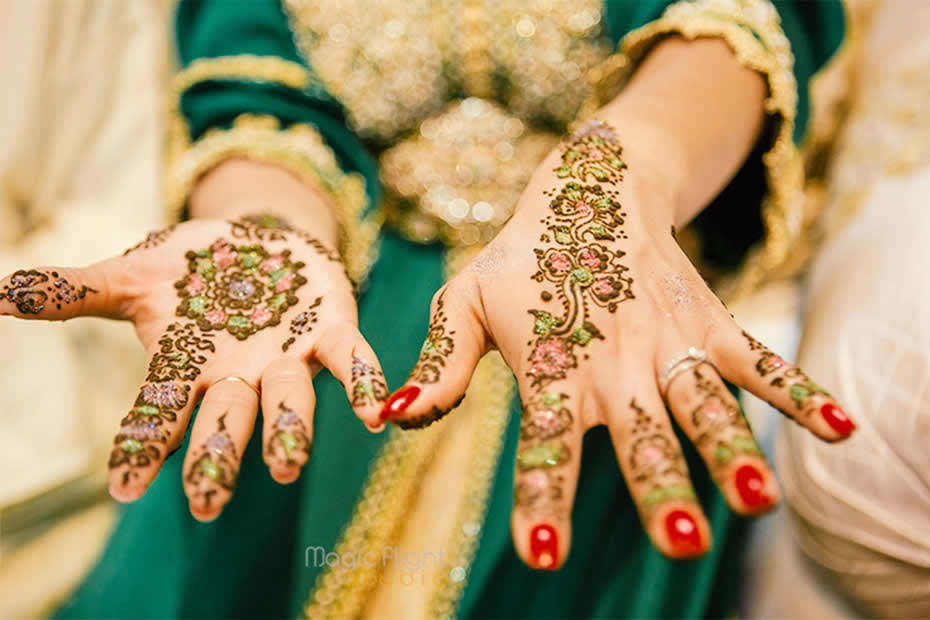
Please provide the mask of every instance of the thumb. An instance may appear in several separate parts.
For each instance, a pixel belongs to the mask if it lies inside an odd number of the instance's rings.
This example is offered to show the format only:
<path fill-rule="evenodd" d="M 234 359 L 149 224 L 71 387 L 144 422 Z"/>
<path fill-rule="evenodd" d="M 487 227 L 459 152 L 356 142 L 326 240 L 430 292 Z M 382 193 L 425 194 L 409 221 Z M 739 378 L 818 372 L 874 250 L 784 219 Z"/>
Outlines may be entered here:
<path fill-rule="evenodd" d="M 432 299 L 429 329 L 419 358 L 404 386 L 397 390 L 385 403 L 381 413 L 381 420 L 389 421 L 402 428 L 422 428 L 446 415 L 461 402 L 476 367 L 486 350 L 488 341 L 486 332 L 475 309 L 479 305 L 472 302 L 477 294 L 477 283 L 466 277 L 450 281 Z"/>
<path fill-rule="evenodd" d="M 126 318 L 110 286 L 112 266 L 111 262 L 104 262 L 85 268 L 44 267 L 17 271 L 0 281 L 0 315 L 10 315 L 25 319 L 54 320 L 63 320 L 81 316 L 101 316 L 111 318 Z"/>

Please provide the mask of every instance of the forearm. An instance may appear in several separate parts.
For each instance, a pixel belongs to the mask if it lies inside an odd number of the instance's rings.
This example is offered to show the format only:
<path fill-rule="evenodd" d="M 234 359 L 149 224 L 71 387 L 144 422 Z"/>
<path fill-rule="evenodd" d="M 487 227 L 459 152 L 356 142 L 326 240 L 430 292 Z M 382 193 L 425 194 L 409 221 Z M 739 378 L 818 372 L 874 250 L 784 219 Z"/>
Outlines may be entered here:
<path fill-rule="evenodd" d="M 768 88 L 762 75 L 741 65 L 728 45 L 721 39 L 701 38 L 689 41 L 681 37 L 671 37 L 659 43 L 638 68 L 629 85 L 611 102 L 599 111 L 597 116 L 615 127 L 624 141 L 626 158 L 632 170 L 650 171 L 656 177 L 648 180 L 654 187 L 669 194 L 664 202 L 672 212 L 666 214 L 675 225 L 682 226 L 694 218 L 731 179 L 753 148 L 764 123 L 764 101 Z"/>
<path fill-rule="evenodd" d="M 338 247 L 339 225 L 334 213 L 333 198 L 318 188 L 308 185 L 286 170 L 276 166 L 241 158 L 230 158 L 202 177 L 195 187 L 190 198 L 190 214 L 192 218 L 226 219 L 254 213 L 270 213 L 283 218 L 297 228 L 309 232 L 331 247 Z"/>

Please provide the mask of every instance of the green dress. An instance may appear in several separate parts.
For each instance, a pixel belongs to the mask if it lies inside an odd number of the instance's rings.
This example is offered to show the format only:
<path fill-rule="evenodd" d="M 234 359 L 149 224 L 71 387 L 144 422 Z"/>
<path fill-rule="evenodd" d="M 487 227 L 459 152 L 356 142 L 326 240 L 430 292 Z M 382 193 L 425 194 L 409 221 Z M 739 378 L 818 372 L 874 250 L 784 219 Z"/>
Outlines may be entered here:
<path fill-rule="evenodd" d="M 428 320 L 429 299 L 448 276 L 447 245 L 468 245 L 458 231 L 425 217 L 407 202 L 389 199 L 394 189 L 379 176 L 378 157 L 448 101 L 477 92 L 519 111 L 526 123 L 561 131 L 567 119 L 550 100 L 521 105 L 519 77 L 506 62 L 526 50 L 512 48 L 486 73 L 441 66 L 442 83 L 416 100 L 372 116 L 357 82 L 335 80 L 314 63 L 314 52 L 333 54 L 323 40 L 367 36 L 332 20 L 326 33 L 312 32 L 299 14 L 299 1 L 182 1 L 177 14 L 178 47 L 183 70 L 178 77 L 170 156 L 188 160 L 174 176 L 168 202 L 180 209 L 193 181 L 223 157 L 238 154 L 279 162 L 325 186 L 346 205 L 348 270 L 364 282 L 359 301 L 361 329 L 378 353 L 390 386 L 400 386 L 416 361 Z M 317 610 L 343 609 L 315 591 L 329 587 L 327 596 L 351 597 L 352 586 L 326 580 L 327 566 L 308 561 L 307 548 L 337 549 L 350 524 L 356 522 L 359 498 L 388 503 L 393 488 L 378 488 L 378 463 L 412 448 L 415 439 L 398 439 L 399 431 L 371 435 L 352 413 L 341 385 L 324 371 L 314 382 L 318 397 L 313 457 L 296 483 L 285 487 L 272 481 L 262 461 L 259 435 L 253 436 L 246 451 L 235 495 L 217 521 L 201 525 L 190 516 L 181 481 L 182 456 L 171 457 L 144 497 L 123 510 L 122 518 L 95 568 L 58 614 L 63 617 L 280 617 L 306 614 L 308 601 L 318 600 Z M 742 550 L 748 522 L 730 512 L 689 442 L 683 441 L 696 488 L 713 529 L 714 549 L 705 557 L 684 563 L 667 560 L 655 550 L 643 532 L 604 428 L 593 429 L 585 438 L 580 484 L 573 516 L 573 546 L 564 568 L 551 574 L 526 567 L 513 551 L 510 532 L 514 458 L 519 428 L 519 404 L 516 398 L 500 414 L 501 443 L 477 492 L 479 511 L 467 534 L 472 540 L 437 595 L 455 615 L 483 617 L 711 617 L 732 614 L 740 587 Z M 793 143 L 800 139 L 807 119 L 807 81 L 839 46 L 845 25 L 840 1 L 776 1 L 777 14 L 765 0 L 716 1 L 607 0 L 596 17 L 582 11 L 577 36 L 610 40 L 608 53 L 585 57 L 590 66 L 609 66 L 615 49 L 634 65 L 658 38 L 677 31 L 687 36 L 724 36 L 746 64 L 767 74 L 771 96 L 769 132 L 734 181 L 695 222 L 702 264 L 741 273 L 734 290 L 750 287 L 787 256 L 797 232 L 785 235 L 800 184 L 800 159 Z M 489 17 L 517 23 L 529 40 L 518 1 L 490 8 Z M 291 128 L 311 126 L 332 152 L 298 146 Z M 410 6 L 445 7 L 452 19 L 458 3 L 414 3 Z M 746 202 L 760 203 L 768 191 L 767 210 L 746 209 Z M 392 201 L 394 212 L 385 216 L 380 207 Z M 376 233 L 378 254 L 373 261 L 372 238 Z"/>

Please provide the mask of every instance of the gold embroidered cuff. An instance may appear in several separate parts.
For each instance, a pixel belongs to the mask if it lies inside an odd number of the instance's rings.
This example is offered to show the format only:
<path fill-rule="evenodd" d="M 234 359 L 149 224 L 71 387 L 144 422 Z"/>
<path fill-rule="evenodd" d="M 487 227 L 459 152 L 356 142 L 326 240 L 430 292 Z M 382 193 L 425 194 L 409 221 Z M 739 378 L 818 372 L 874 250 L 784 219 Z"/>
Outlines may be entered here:
<path fill-rule="evenodd" d="M 766 232 L 765 241 L 749 253 L 741 272 L 717 289 L 723 297 L 733 298 L 750 292 L 764 280 L 777 272 L 783 272 L 794 249 L 803 241 L 805 229 L 810 219 L 804 215 L 802 156 L 793 141 L 798 93 L 793 68 L 794 60 L 789 41 L 782 29 L 777 11 L 769 0 L 682 0 L 669 6 L 659 19 L 627 34 L 619 45 L 619 53 L 594 69 L 588 76 L 601 103 L 606 103 L 628 76 L 631 70 L 661 38 L 675 33 L 690 39 L 702 37 L 719 37 L 726 41 L 742 64 L 764 75 L 770 89 L 764 108 L 775 124 L 773 144 L 763 157 L 768 183 L 768 193 L 762 204 L 762 216 Z M 591 113 L 591 105 L 584 110 Z"/>
<path fill-rule="evenodd" d="M 214 129 L 184 148 L 176 149 L 167 166 L 166 199 L 171 218 L 174 222 L 180 218 L 189 196 L 199 178 L 224 160 L 236 156 L 279 165 L 314 187 L 322 188 L 334 197 L 342 231 L 341 252 L 349 276 L 357 283 L 364 279 L 373 261 L 374 247 L 379 227 L 374 219 L 364 217 L 366 198 L 364 179 L 358 173 L 345 173 L 340 167 L 332 151 L 313 126 L 298 123 L 282 130 L 276 117 L 247 115 L 240 115 L 229 130 Z"/>

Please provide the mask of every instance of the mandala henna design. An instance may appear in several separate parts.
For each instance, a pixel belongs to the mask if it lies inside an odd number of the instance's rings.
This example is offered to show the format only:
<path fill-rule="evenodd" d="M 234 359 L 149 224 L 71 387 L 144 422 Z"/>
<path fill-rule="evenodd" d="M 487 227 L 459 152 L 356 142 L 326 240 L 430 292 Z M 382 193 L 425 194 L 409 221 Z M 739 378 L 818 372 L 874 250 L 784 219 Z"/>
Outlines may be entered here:
<path fill-rule="evenodd" d="M 743 454 L 757 456 L 763 454 L 753 438 L 749 424 L 734 397 L 717 383 L 706 378 L 698 367 L 692 371 L 700 401 L 691 414 L 691 419 L 698 433 L 695 444 L 700 450 L 713 445 L 713 467 L 715 475 L 737 456 Z"/>
<path fill-rule="evenodd" d="M 562 477 L 549 470 L 569 461 L 569 448 L 559 437 L 573 427 L 574 419 L 565 394 L 547 391 L 549 384 L 566 378 L 577 367 L 584 348 L 605 336 L 591 318 L 591 307 L 601 307 L 613 314 L 621 303 L 634 297 L 629 269 L 623 262 L 626 253 L 615 245 L 628 237 L 623 229 L 626 217 L 619 201 L 619 186 L 626 168 L 619 139 L 613 129 L 599 121 L 590 121 L 572 136 L 563 150 L 560 163 L 553 172 L 566 183 L 543 193 L 549 198 L 549 211 L 541 221 L 546 230 L 540 237 L 541 246 L 534 249 L 538 269 L 531 278 L 545 287 L 539 292 L 542 302 L 559 302 L 560 312 L 541 309 L 528 310 L 533 318 L 533 335 L 526 373 L 532 391 L 523 406 L 515 504 L 522 509 L 537 510 L 544 505 L 550 507 L 562 497 Z"/>
<path fill-rule="evenodd" d="M 285 352 L 296 342 L 296 338 L 313 330 L 311 326 L 317 322 L 318 316 L 315 310 L 322 304 L 323 298 L 318 296 L 314 301 L 306 310 L 296 315 L 291 322 L 289 329 L 291 335 L 282 345 L 282 351 Z"/>
<path fill-rule="evenodd" d="M 756 370 L 760 377 L 774 375 L 770 382 L 771 387 L 786 388 L 790 397 L 803 417 L 807 417 L 817 411 L 816 403 L 811 403 L 811 399 L 816 396 L 828 398 L 833 398 L 827 391 L 812 380 L 800 369 L 790 365 L 760 342 L 743 330 L 742 334 L 747 341 L 751 351 L 759 353 L 759 358 L 756 363 Z M 784 413 L 792 418 L 798 418 L 789 411 Z"/>
<path fill-rule="evenodd" d="M 225 426 L 226 413 L 218 418 L 218 428 L 200 448 L 201 454 L 193 462 L 184 478 L 190 500 L 202 500 L 205 507 L 209 507 L 219 493 L 232 494 L 238 475 L 238 461 L 236 448 Z"/>
<path fill-rule="evenodd" d="M 287 466 L 293 466 L 305 462 L 309 457 L 312 447 L 307 435 L 305 426 L 295 412 L 288 408 L 283 402 L 278 404 L 280 411 L 272 426 L 272 433 L 265 450 L 267 457 Z M 297 458 L 301 455 L 306 455 L 302 460 Z"/>
<path fill-rule="evenodd" d="M 697 500 L 688 483 L 689 477 L 683 454 L 675 446 L 671 434 L 671 429 L 665 428 L 632 399 L 629 405 L 634 417 L 634 423 L 631 435 L 632 446 L 629 458 L 629 467 L 633 481 L 651 487 L 644 499 L 645 508 L 650 511 L 667 501 L 675 499 Z"/>
<path fill-rule="evenodd" d="M 362 359 L 353 354 L 352 359 L 351 375 L 352 387 L 352 399 L 351 403 L 352 407 L 370 406 L 382 403 L 387 400 L 389 393 L 384 379 L 383 372 Z"/>
<path fill-rule="evenodd" d="M 58 271 L 18 270 L 10 278 L 9 283 L 5 285 L 0 293 L 17 307 L 18 311 L 24 314 L 39 314 L 49 302 L 55 304 L 56 309 L 61 310 L 62 306 L 84 299 L 90 293 L 100 292 L 85 285 L 78 288 L 59 275 Z"/>
<path fill-rule="evenodd" d="M 220 238 L 208 248 L 195 252 L 190 250 L 187 255 L 189 274 L 174 284 L 181 301 L 175 313 L 179 316 L 196 320 L 199 328 L 204 331 L 225 330 L 241 341 L 263 329 L 280 324 L 282 313 L 299 302 L 295 292 L 308 281 L 298 272 L 306 265 L 302 262 L 291 262 L 289 249 L 273 255 L 258 244 L 235 246 Z"/>
<path fill-rule="evenodd" d="M 431 318 L 427 336 L 421 349 L 420 356 L 412 371 L 408 380 L 426 384 L 438 382 L 447 359 L 454 350 L 454 329 L 447 332 L 446 327 L 447 318 L 444 307 L 444 296 L 447 289 L 443 289 L 437 298 L 435 311 Z"/>
<path fill-rule="evenodd" d="M 154 248 L 164 243 L 170 235 L 175 229 L 177 225 L 173 225 L 164 229 L 155 231 L 148 233 L 144 240 L 124 252 L 122 256 L 127 256 L 140 250 L 145 250 Z"/>

